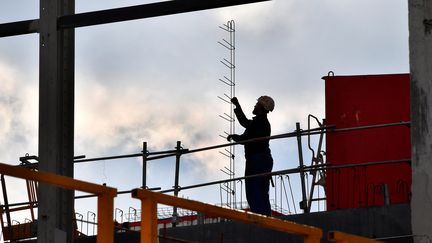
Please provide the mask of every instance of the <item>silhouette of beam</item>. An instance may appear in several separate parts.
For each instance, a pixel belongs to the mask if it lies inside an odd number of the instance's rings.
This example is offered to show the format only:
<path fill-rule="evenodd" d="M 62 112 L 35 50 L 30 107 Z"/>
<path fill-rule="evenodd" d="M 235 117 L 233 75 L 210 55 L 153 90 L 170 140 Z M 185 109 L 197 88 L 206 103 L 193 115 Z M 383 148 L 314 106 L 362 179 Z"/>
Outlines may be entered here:
<path fill-rule="evenodd" d="M 110 9 L 62 16 L 57 19 L 57 29 L 66 29 L 97 25 L 125 21 L 163 16 L 197 11 L 247 4 L 267 1 L 271 0 L 175 0 L 171 1 L 159 2 L 134 6 Z M 28 20 L 10 23 L 0 24 L 0 37 L 4 37 L 18 35 L 35 33 L 39 32 L 39 22 L 37 18 L 32 20 Z"/>
<path fill-rule="evenodd" d="M 0 37 L 4 37 L 20 35 L 35 33 L 39 33 L 39 22 L 38 18 L 33 20 L 27 20 L 15 22 L 10 23 L 0 24 Z"/>
<path fill-rule="evenodd" d="M 176 0 L 172 1 L 168 1 L 120 8 L 85 13 L 81 13 L 68 16 L 64 16 L 60 17 L 58 22 L 59 28 L 72 28 L 96 25 L 116 22 L 147 18 L 170 15 L 217 8 L 253 3 L 257 2 L 270 1 L 268 0 Z"/>

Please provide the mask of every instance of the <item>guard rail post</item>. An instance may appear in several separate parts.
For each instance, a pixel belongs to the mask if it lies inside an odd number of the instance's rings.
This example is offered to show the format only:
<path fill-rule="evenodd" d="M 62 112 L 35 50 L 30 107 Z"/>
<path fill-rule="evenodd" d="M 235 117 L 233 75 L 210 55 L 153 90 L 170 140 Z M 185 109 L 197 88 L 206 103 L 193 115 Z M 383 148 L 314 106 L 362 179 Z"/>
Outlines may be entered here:
<path fill-rule="evenodd" d="M 141 238 L 141 242 L 152 243 L 158 243 L 157 227 L 158 229 L 157 208 L 157 202 L 151 199 L 147 198 L 142 198 L 141 201 L 141 233 L 140 231 Z"/>

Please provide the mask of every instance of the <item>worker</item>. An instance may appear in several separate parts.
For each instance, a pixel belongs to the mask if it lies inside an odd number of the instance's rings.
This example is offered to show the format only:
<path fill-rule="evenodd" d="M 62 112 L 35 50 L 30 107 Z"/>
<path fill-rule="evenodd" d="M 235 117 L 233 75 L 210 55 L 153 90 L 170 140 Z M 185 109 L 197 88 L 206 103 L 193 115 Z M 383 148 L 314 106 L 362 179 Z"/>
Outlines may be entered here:
<path fill-rule="evenodd" d="M 241 107 L 237 98 L 235 96 L 230 100 L 235 107 L 234 111 L 238 121 L 246 129 L 242 135 L 234 134 L 227 135 L 227 140 L 230 141 L 240 142 L 246 140 L 270 136 L 271 132 L 271 127 L 266 115 L 274 109 L 274 102 L 272 98 L 268 96 L 260 96 L 252 112 L 255 116 L 250 120 L 246 117 Z M 257 141 L 244 143 L 245 157 L 246 161 L 245 168 L 245 176 L 272 172 L 273 160 L 271 155 L 271 151 L 269 147 L 269 139 L 265 139 Z M 269 198 L 269 189 L 271 176 L 263 176 L 245 179 L 246 198 L 248 202 L 251 211 L 259 214 L 271 216 L 271 208 Z"/>

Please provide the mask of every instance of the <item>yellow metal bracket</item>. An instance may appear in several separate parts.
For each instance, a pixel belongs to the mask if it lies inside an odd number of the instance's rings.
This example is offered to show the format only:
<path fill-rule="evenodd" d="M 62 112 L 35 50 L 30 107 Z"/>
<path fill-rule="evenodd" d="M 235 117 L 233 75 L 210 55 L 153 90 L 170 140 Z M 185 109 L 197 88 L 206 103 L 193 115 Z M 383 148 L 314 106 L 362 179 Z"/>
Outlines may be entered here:
<path fill-rule="evenodd" d="M 117 189 L 96 184 L 85 182 L 68 177 L 45 172 L 39 171 L 33 171 L 28 169 L 0 163 L 0 174 L 6 175 L 19 178 L 36 181 L 49 184 L 60 187 L 65 189 L 76 190 L 97 195 L 98 199 L 98 224 L 97 228 L 98 232 L 97 239 L 97 243 L 115 243 L 113 238 L 114 234 L 113 209 L 114 197 L 117 197 Z"/>

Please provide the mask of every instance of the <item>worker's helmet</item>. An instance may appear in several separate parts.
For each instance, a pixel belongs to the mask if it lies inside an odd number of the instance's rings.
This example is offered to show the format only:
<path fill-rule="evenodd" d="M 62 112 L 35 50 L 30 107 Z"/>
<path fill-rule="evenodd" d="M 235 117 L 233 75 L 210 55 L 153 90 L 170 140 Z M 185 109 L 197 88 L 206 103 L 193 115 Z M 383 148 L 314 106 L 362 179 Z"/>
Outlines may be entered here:
<path fill-rule="evenodd" d="M 273 111 L 275 105 L 274 100 L 270 97 L 265 95 L 260 97 L 259 96 L 258 101 L 257 99 L 258 103 L 262 105 L 265 110 L 269 111 Z"/>

